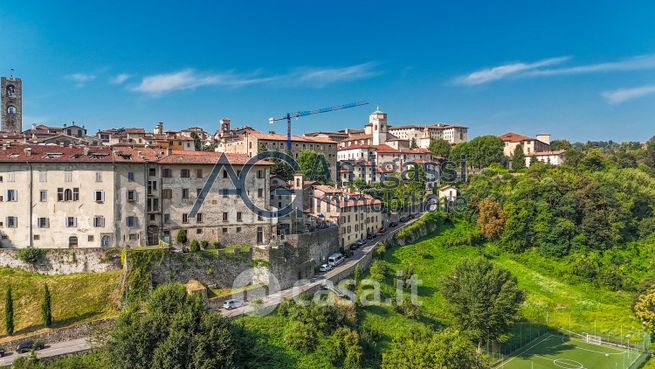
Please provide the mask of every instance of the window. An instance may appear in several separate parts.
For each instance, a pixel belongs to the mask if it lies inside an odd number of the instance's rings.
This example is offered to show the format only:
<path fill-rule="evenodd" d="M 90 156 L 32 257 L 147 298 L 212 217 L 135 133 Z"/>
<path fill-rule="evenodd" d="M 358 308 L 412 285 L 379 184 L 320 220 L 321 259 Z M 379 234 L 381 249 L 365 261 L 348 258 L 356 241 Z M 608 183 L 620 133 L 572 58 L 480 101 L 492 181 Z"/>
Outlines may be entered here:
<path fill-rule="evenodd" d="M 222 233 L 226 234 L 227 232 L 228 234 L 228 228 L 222 228 Z"/>
<path fill-rule="evenodd" d="M 258 191 L 258 197 L 261 198 L 263 197 L 263 189 L 259 188 Z"/>
<path fill-rule="evenodd" d="M 10 182 L 15 182 L 15 173 L 11 172 L 9 172 L 8 175 L 7 181 Z"/>
<path fill-rule="evenodd" d="M 169 213 L 165 213 L 164 215 L 163 213 L 163 223 L 166 224 L 170 224 L 170 215 Z"/>
<path fill-rule="evenodd" d="M 13 202 L 18 201 L 18 197 L 17 190 L 13 190 L 13 189 L 11 190 L 6 190 L 5 197 L 5 201 Z"/>
<path fill-rule="evenodd" d="M 263 174 L 263 170 L 258 170 L 257 173 L 257 178 L 260 179 L 264 178 Z"/>
<path fill-rule="evenodd" d="M 237 212 L 237 221 L 241 222 L 242 220 L 242 214 L 241 212 Z"/>
<path fill-rule="evenodd" d="M 6 226 L 9 228 L 16 228 L 18 225 L 18 218 L 13 216 L 8 216 L 10 217 L 6 217 Z"/>
<path fill-rule="evenodd" d="M 241 231 L 241 227 L 236 227 L 236 233 L 240 233 Z"/>
<path fill-rule="evenodd" d="M 3 176 L 0 176 L 0 182 L 1 184 L 4 180 Z"/>
<path fill-rule="evenodd" d="M 64 174 L 64 178 L 65 182 L 72 182 L 72 172 L 70 171 L 65 171 Z"/>
<path fill-rule="evenodd" d="M 96 172 L 95 176 L 96 178 L 96 182 L 102 182 L 102 172 Z"/>
<path fill-rule="evenodd" d="M 187 222 L 188 224 L 188 215 L 187 213 L 183 213 L 182 216 L 182 223 L 186 224 Z"/>
<path fill-rule="evenodd" d="M 262 221 L 263 220 L 262 213 L 260 212 L 258 212 L 257 219 L 258 221 Z"/>
<path fill-rule="evenodd" d="M 139 238 L 139 234 L 130 234 L 129 236 L 129 240 L 134 241 L 138 240 Z"/>
<path fill-rule="evenodd" d="M 203 170 L 201 169 L 197 169 L 196 172 L 196 177 L 199 178 L 203 178 Z"/>
<path fill-rule="evenodd" d="M 77 236 L 72 236 L 70 237 L 69 238 L 69 247 L 77 247 L 78 245 L 78 240 Z"/>
<path fill-rule="evenodd" d="M 38 218 L 37 225 L 38 223 L 38 228 L 49 228 L 49 218 L 45 217 L 40 217 L 42 218 Z"/>
<path fill-rule="evenodd" d="M 129 182 L 134 182 L 135 180 L 134 172 L 129 172 L 127 173 L 128 181 Z"/>
<path fill-rule="evenodd" d="M 190 178 L 190 170 L 188 169 L 181 169 L 180 174 L 181 178 Z"/>
<path fill-rule="evenodd" d="M 201 223 L 203 222 L 202 213 L 197 213 L 196 217 L 196 221 L 197 223 Z"/>
<path fill-rule="evenodd" d="M 93 222 L 93 226 L 97 228 L 100 228 L 105 227 L 105 220 L 104 216 L 95 216 Z"/>
<path fill-rule="evenodd" d="M 71 228 L 73 228 L 77 226 L 77 219 L 74 217 L 66 217 L 66 227 Z"/>
<path fill-rule="evenodd" d="M 162 198 L 165 199 L 171 199 L 172 197 L 172 189 L 162 189 Z"/>
<path fill-rule="evenodd" d="M 228 175 L 227 170 L 223 169 L 222 173 L 222 177 L 224 178 L 228 178 Z"/>
<path fill-rule="evenodd" d="M 64 189 L 62 188 L 58 188 L 57 191 L 57 201 L 64 201 Z"/>
<path fill-rule="evenodd" d="M 185 200 L 189 199 L 189 189 L 183 188 L 182 191 L 182 199 Z"/>
<path fill-rule="evenodd" d="M 34 240 L 36 241 L 40 240 L 40 235 L 34 234 L 33 237 Z"/>
<path fill-rule="evenodd" d="M 39 182 L 44 183 L 42 182 L 47 182 L 47 171 L 39 171 Z"/>
<path fill-rule="evenodd" d="M 227 198 L 228 196 L 228 189 L 222 189 L 222 194 L 224 198 Z"/>
<path fill-rule="evenodd" d="M 106 247 L 110 245 L 111 239 L 111 237 L 107 235 L 103 235 L 101 239 L 101 245 L 102 247 Z"/>
<path fill-rule="evenodd" d="M 196 191 L 196 197 L 200 197 L 200 195 L 202 191 L 202 189 L 201 188 L 197 188 Z"/>
<path fill-rule="evenodd" d="M 149 168 L 149 176 L 154 177 L 152 176 L 156 176 L 156 168 Z"/>
<path fill-rule="evenodd" d="M 88 242 L 94 242 L 94 235 L 88 235 L 87 240 L 88 238 Z"/>
<path fill-rule="evenodd" d="M 127 200 L 131 202 L 135 202 L 137 197 L 137 194 L 135 190 L 128 190 L 127 193 Z"/>
<path fill-rule="evenodd" d="M 12 105 L 11 105 L 7 108 L 7 112 L 10 114 L 15 114 L 17 111 L 16 107 Z"/>
<path fill-rule="evenodd" d="M 162 171 L 162 177 L 167 178 L 172 178 L 172 170 L 169 168 L 164 168 Z"/>
<path fill-rule="evenodd" d="M 94 193 L 94 200 L 98 203 L 103 203 L 105 200 L 105 196 L 104 191 L 100 190 L 96 190 Z"/>
<path fill-rule="evenodd" d="M 72 200 L 75 201 L 79 201 L 79 188 L 73 188 L 72 194 L 73 196 Z"/>
<path fill-rule="evenodd" d="M 127 227 L 132 228 L 136 228 L 138 224 L 138 218 L 135 216 L 128 216 L 126 219 L 126 223 Z"/>
<path fill-rule="evenodd" d="M 46 202 L 47 200 L 47 191 L 45 190 L 41 190 L 39 196 L 40 202 Z"/>
<path fill-rule="evenodd" d="M 227 222 L 228 220 L 228 214 L 227 212 L 223 212 L 222 218 L 223 220 L 223 222 Z"/>

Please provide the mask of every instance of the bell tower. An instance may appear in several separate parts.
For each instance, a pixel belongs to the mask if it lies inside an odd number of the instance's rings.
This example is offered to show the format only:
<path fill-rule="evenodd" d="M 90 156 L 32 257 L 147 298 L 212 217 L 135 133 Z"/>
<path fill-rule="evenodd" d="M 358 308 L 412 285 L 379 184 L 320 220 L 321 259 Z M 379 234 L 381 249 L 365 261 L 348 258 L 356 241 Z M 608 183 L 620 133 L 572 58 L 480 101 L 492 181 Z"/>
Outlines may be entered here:
<path fill-rule="evenodd" d="M 20 78 L 14 78 L 13 71 L 9 78 L 5 77 L 1 77 L 0 81 L 1 95 L 1 105 L 2 109 L 0 117 L 1 119 L 1 125 L 0 130 L 8 132 L 22 132 L 22 82 Z"/>
<path fill-rule="evenodd" d="M 373 145 L 377 145 L 384 144 L 386 141 L 388 128 L 387 125 L 387 114 L 381 111 L 378 105 L 377 110 L 369 115 L 369 122 L 372 126 L 372 137 Z"/>

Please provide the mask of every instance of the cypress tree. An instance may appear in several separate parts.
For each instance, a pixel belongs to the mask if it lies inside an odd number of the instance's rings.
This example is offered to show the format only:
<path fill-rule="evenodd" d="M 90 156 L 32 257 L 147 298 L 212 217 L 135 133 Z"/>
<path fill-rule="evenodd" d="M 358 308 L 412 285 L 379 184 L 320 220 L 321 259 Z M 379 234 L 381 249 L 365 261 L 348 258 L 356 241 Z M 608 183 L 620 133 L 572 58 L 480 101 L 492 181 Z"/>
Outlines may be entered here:
<path fill-rule="evenodd" d="M 522 145 L 517 145 L 514 151 L 512 159 L 512 169 L 514 170 L 518 170 L 522 169 L 526 167 L 525 158 L 525 157 Z"/>
<path fill-rule="evenodd" d="M 48 286 L 49 285 L 45 284 L 44 293 L 44 297 L 42 309 L 43 315 L 43 323 L 45 327 L 51 327 L 52 323 L 51 304 L 51 298 Z"/>
<path fill-rule="evenodd" d="M 5 315 L 6 331 L 9 336 L 13 335 L 14 331 L 14 315 L 13 306 L 12 291 L 10 286 L 6 292 L 5 309 Z"/>

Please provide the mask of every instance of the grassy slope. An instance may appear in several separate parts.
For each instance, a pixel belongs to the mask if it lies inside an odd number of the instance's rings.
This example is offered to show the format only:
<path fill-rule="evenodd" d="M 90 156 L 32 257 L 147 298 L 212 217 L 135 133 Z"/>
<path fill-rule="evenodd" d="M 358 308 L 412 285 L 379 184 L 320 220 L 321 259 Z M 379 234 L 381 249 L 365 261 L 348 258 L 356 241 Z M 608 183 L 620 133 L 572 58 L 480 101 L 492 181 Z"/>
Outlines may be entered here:
<path fill-rule="evenodd" d="M 31 332 L 40 329 L 42 320 L 41 309 L 43 294 L 43 287 L 46 282 L 50 288 L 52 299 L 52 312 L 56 327 L 107 317 L 116 314 L 116 292 L 120 278 L 120 271 L 116 271 L 101 273 L 86 273 L 66 275 L 50 276 L 13 269 L 5 268 L 0 268 L 0 341 L 6 340 L 4 322 L 4 304 L 7 287 L 11 285 L 14 302 L 14 312 L 15 336 Z"/>
<path fill-rule="evenodd" d="M 525 318 L 555 327 L 571 328 L 576 331 L 594 332 L 595 328 L 599 334 L 610 334 L 618 336 L 622 325 L 624 334 L 628 331 L 641 332 L 640 325 L 634 318 L 630 310 L 632 295 L 625 292 L 614 292 L 586 284 L 569 284 L 561 281 L 557 276 L 550 275 L 542 265 L 555 262 L 533 254 L 523 258 L 531 261 L 529 266 L 508 255 L 501 254 L 493 259 L 507 268 L 518 278 L 520 287 L 527 291 L 527 301 L 522 308 Z M 382 333 L 387 342 L 400 333 L 408 331 L 413 325 L 426 323 L 435 326 L 451 324 L 451 319 L 444 300 L 439 291 L 439 280 L 453 269 L 462 257 L 479 255 L 494 248 L 488 245 L 483 248 L 468 246 L 448 247 L 444 245 L 446 240 L 459 237 L 465 232 L 463 224 L 452 226 L 444 226 L 437 235 L 429 237 L 414 244 L 389 250 L 384 259 L 390 264 L 393 270 L 404 269 L 408 264 L 413 264 L 415 272 L 423 282 L 419 292 L 420 298 L 423 303 L 421 323 L 409 321 L 389 307 L 380 306 L 366 308 L 363 317 L 363 324 Z M 388 293 L 392 290 L 393 281 L 388 279 L 383 287 L 384 291 Z"/>

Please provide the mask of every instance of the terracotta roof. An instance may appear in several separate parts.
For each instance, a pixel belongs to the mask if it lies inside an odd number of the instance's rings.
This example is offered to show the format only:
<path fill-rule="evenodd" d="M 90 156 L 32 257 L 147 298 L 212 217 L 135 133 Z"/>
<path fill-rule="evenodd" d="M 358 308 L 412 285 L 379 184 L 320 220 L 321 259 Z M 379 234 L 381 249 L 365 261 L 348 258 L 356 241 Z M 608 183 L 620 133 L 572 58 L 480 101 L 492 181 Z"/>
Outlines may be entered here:
<path fill-rule="evenodd" d="M 372 134 L 362 134 L 360 135 L 351 136 L 348 138 L 343 140 L 342 142 L 356 141 L 359 140 L 372 139 Z"/>
<path fill-rule="evenodd" d="M 537 140 L 534 138 L 529 137 L 513 132 L 509 132 L 498 137 L 505 142 L 517 142 L 528 141 Z"/>
<path fill-rule="evenodd" d="M 0 162 L 95 162 L 104 162 L 111 163 L 113 159 L 111 148 L 107 147 L 62 147 L 55 145 L 13 145 L 9 147 L 0 148 Z"/>
<path fill-rule="evenodd" d="M 298 136 L 292 135 L 291 140 L 296 142 L 319 143 L 332 144 L 336 144 L 336 142 L 328 138 L 318 137 L 308 137 Z M 257 131 L 253 131 L 248 133 L 260 139 L 266 140 L 283 141 L 287 142 L 287 135 L 283 134 L 266 133 L 262 133 Z"/>
<path fill-rule="evenodd" d="M 222 156 L 226 157 L 229 163 L 232 164 L 242 165 L 247 163 L 251 158 L 247 155 L 241 154 L 213 152 L 191 151 L 173 151 L 172 153 L 167 155 L 158 161 L 161 164 L 216 164 Z M 269 161 L 259 161 L 256 165 L 272 165 L 273 163 Z"/>

